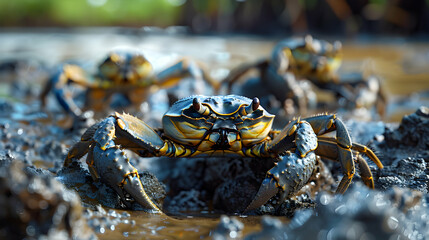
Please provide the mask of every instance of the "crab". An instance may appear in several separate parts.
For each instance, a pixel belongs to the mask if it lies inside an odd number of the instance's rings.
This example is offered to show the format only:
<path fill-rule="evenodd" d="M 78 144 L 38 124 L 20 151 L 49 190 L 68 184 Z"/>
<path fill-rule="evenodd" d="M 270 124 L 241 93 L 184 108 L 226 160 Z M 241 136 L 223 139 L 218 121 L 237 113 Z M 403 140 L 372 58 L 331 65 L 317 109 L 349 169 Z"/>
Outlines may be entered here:
<path fill-rule="evenodd" d="M 272 95 L 281 103 L 283 108 L 286 108 L 288 103 L 293 103 L 293 107 L 302 114 L 305 114 L 308 108 L 313 108 L 317 103 L 316 95 L 310 86 L 301 80 L 308 81 L 319 89 L 328 91 L 333 93 L 338 100 L 342 100 L 343 104 L 349 108 L 371 108 L 375 106 L 380 116 L 384 115 L 384 111 L 386 103 L 386 98 L 382 90 L 380 79 L 373 75 L 366 76 L 362 73 L 356 73 L 338 74 L 337 71 L 341 64 L 341 52 L 342 46 L 340 42 L 336 41 L 332 44 L 326 41 L 314 39 L 309 35 L 303 38 L 292 38 L 281 41 L 273 48 L 271 58 L 240 66 L 233 70 L 222 82 L 228 85 L 228 93 L 234 92 L 243 95 L 257 96 L 268 95 Z M 257 69 L 260 73 L 260 77 L 255 79 L 251 79 L 242 84 L 238 90 L 234 90 L 233 86 L 246 74 L 252 69 Z"/>
<path fill-rule="evenodd" d="M 138 106 L 145 100 L 153 87 L 158 88 L 164 88 L 174 86 L 182 79 L 188 76 L 192 77 L 196 80 L 205 80 L 207 83 L 215 88 L 216 82 L 206 73 L 204 69 L 195 62 L 185 58 L 155 75 L 151 64 L 141 52 L 127 49 L 118 49 L 112 51 L 98 67 L 98 72 L 92 76 L 88 74 L 79 66 L 75 64 L 63 64 L 59 66 L 42 91 L 40 97 L 43 107 L 45 103 L 48 93 L 53 92 L 58 102 L 65 111 L 75 117 L 82 117 L 82 109 L 77 106 L 70 91 L 66 86 L 70 84 L 81 86 L 86 90 L 85 108 L 97 111 L 105 109 L 106 104 L 113 95 L 117 93 L 121 94 L 127 98 L 131 105 Z"/>
<path fill-rule="evenodd" d="M 134 201 L 146 208 L 155 212 L 161 212 L 161 207 L 153 203 L 146 193 L 139 177 L 138 171 L 131 163 L 124 150 L 128 149 L 143 157 L 156 157 L 187 158 L 199 156 L 212 157 L 251 157 L 274 162 L 274 166 L 267 173 L 257 193 L 249 202 L 246 211 L 258 208 L 274 196 L 278 195 L 283 200 L 291 196 L 308 182 L 318 161 L 316 155 L 339 162 L 343 169 L 344 175 L 336 191 L 341 194 L 346 191 L 355 173 L 355 161 L 359 166 L 362 180 L 369 188 L 374 188 L 373 178 L 367 162 L 360 153 L 364 154 L 380 168 L 384 167 L 375 154 L 365 146 L 351 141 L 348 131 L 343 122 L 334 115 L 322 115 L 290 121 L 281 131 L 272 129 L 272 123 L 275 116 L 269 113 L 261 106 L 258 98 L 249 98 L 235 95 L 221 96 L 206 96 L 198 95 L 181 99 L 172 105 L 162 118 L 163 129 L 154 130 L 145 123 L 132 115 L 116 113 L 88 128 L 81 138 L 69 151 L 64 162 L 64 167 L 67 167 L 87 154 L 86 162 L 93 179 L 103 181 L 113 188 L 127 207 Z M 328 137 L 323 134 L 336 132 L 335 137 Z"/>

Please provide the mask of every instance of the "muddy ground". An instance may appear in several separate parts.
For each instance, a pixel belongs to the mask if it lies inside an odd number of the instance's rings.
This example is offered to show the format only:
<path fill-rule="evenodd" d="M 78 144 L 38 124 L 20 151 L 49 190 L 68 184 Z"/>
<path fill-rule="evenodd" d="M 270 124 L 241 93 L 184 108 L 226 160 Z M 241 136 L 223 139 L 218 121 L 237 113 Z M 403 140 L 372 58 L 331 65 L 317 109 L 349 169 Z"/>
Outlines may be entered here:
<path fill-rule="evenodd" d="M 333 195 L 342 175 L 340 164 L 320 160 L 316 172 L 309 183 L 294 197 L 281 202 L 275 197 L 259 209 L 243 214 L 242 212 L 256 193 L 267 170 L 273 166 L 274 162 L 258 159 L 235 158 L 231 159 L 211 158 L 180 159 L 162 158 L 140 158 L 130 153 L 132 164 L 140 171 L 142 180 L 149 195 L 170 217 L 147 214 L 139 205 L 134 204 L 132 209 L 126 209 L 115 192 L 102 182 L 93 182 L 83 158 L 66 169 L 61 166 L 69 148 L 80 139 L 83 129 L 70 131 L 70 120 L 56 107 L 41 110 L 38 100 L 39 89 L 25 81 L 23 85 L 19 82 L 3 82 L 9 90 L 0 100 L 0 203 L 2 210 L 0 216 L 0 238 L 41 238 L 114 239 L 119 237 L 159 239 L 182 238 L 189 239 L 202 238 L 225 239 L 307 239 L 317 237 L 321 239 L 385 239 L 393 237 L 400 239 L 429 239 L 428 221 L 429 217 L 429 109 L 423 106 L 418 108 L 414 99 L 397 106 L 411 110 L 412 114 L 402 115 L 399 122 L 365 121 L 345 116 L 345 120 L 354 141 L 367 145 L 374 150 L 384 165 L 384 169 L 378 169 L 373 163 L 369 162 L 375 181 L 375 191 L 362 186 L 358 169 L 351 186 L 345 195 Z M 144 116 L 147 122 L 156 126 L 164 105 L 152 105 L 150 117 Z"/>
<path fill-rule="evenodd" d="M 133 163 L 139 169 L 148 169 L 147 173 L 142 171 L 141 177 L 151 198 L 161 206 L 166 213 L 179 219 L 186 215 L 215 216 L 226 214 L 231 217 L 222 217 L 218 226 L 213 225 L 210 231 L 214 239 L 223 239 L 227 236 L 239 236 L 251 239 L 264 239 L 268 235 L 282 240 L 284 236 L 303 237 L 324 234 L 324 239 L 333 234 L 335 239 L 352 238 L 365 234 L 371 238 L 398 236 L 422 239 L 429 236 L 427 225 L 429 173 L 428 164 L 429 108 L 421 107 L 415 113 L 405 116 L 398 126 L 349 122 L 355 129 L 371 127 L 382 133 L 374 136 L 368 144 L 379 156 L 385 167 L 380 170 L 370 163 L 374 176 L 376 190 L 370 190 L 360 184 L 359 173 L 355 176 L 353 185 L 344 196 L 331 196 L 341 176 L 341 170 L 337 164 L 321 163 L 317 173 L 310 183 L 299 192 L 296 197 L 287 200 L 279 206 L 274 198 L 268 203 L 247 215 L 285 216 L 292 219 L 291 224 L 284 224 L 277 218 L 262 218 L 262 232 L 246 235 L 242 233 L 244 225 L 236 214 L 241 213 L 250 201 L 249 196 L 254 196 L 266 172 L 274 164 L 260 159 L 155 159 L 143 160 L 135 158 Z M 135 220 L 127 211 L 119 213 L 114 209 L 125 209 L 115 192 L 103 183 L 93 181 L 84 162 L 77 162 L 68 168 L 62 168 L 62 160 L 71 144 L 78 139 L 79 135 L 59 127 L 31 120 L 16 120 L 3 118 L 0 125 L 2 149 L 0 153 L 1 179 L 1 203 L 4 210 L 1 217 L 2 227 L 1 236 L 30 237 L 46 236 L 50 238 L 78 236 L 83 239 L 107 236 L 102 234 L 108 231 L 122 231 L 124 225 L 136 226 Z M 6 101 L 2 104 L 13 109 L 14 103 Z M 323 229 L 317 233 L 303 229 Z M 136 204 L 133 210 L 138 211 L 144 210 Z M 357 135 L 353 137 L 357 142 L 361 136 Z"/>

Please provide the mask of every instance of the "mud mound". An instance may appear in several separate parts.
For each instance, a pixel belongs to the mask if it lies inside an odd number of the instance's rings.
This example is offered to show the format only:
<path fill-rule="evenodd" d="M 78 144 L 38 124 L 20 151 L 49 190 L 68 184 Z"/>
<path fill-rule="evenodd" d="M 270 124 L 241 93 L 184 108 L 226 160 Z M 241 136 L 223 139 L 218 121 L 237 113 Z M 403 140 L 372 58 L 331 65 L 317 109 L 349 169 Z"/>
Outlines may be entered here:
<path fill-rule="evenodd" d="M 396 188 L 386 192 L 374 191 L 370 190 L 361 184 L 356 184 L 344 195 L 337 195 L 334 197 L 328 194 L 320 194 L 317 200 L 317 208 L 314 210 L 299 211 L 288 225 L 281 224 L 278 219 L 267 217 L 262 221 L 263 229 L 261 232 L 249 235 L 244 239 L 365 239 L 426 239 L 429 237 L 428 214 L 429 210 L 427 199 L 420 201 L 421 195 L 419 192 Z"/>
<path fill-rule="evenodd" d="M 385 132 L 374 145 L 381 160 L 386 167 L 379 171 L 376 177 L 376 187 L 383 189 L 388 189 L 393 186 L 407 187 L 418 190 L 424 193 L 429 193 L 429 170 L 428 166 L 429 162 L 429 108 L 425 107 L 421 107 L 414 113 L 403 117 L 400 125 L 396 128 L 386 128 Z"/>
<path fill-rule="evenodd" d="M 87 227 L 86 221 L 82 215 L 83 209 L 81 206 L 79 197 L 75 193 L 65 189 L 62 184 L 57 181 L 51 176 L 49 172 L 40 170 L 33 167 L 27 167 L 21 162 L 15 161 L 10 164 L 9 168 L 4 167 L 0 169 L 0 206 L 2 210 L 0 213 L 0 221 L 1 225 L 0 238 L 7 239 L 40 238 L 55 239 L 94 239 L 96 238 L 92 231 Z"/>

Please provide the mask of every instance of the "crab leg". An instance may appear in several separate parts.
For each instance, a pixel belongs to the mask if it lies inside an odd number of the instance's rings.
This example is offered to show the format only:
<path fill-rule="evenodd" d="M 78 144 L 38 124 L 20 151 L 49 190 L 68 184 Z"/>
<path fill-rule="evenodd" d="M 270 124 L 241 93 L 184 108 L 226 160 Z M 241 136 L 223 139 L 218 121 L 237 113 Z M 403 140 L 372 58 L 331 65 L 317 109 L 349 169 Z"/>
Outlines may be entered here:
<path fill-rule="evenodd" d="M 81 141 L 75 144 L 69 151 L 67 155 L 63 165 L 64 167 L 68 167 L 74 160 L 78 160 L 88 153 L 90 147 L 94 142 L 93 138 L 94 134 L 98 128 L 101 124 L 102 123 L 93 125 L 87 129 L 84 133 L 81 138 Z"/>
<path fill-rule="evenodd" d="M 322 115 L 304 119 L 310 123 L 314 131 L 318 136 L 331 132 L 336 131 L 335 143 L 333 142 L 336 146 L 337 153 L 335 159 L 339 159 L 344 173 L 345 174 L 340 183 L 337 190 L 338 193 L 344 193 L 347 189 L 350 184 L 355 173 L 355 168 L 351 149 L 352 147 L 352 143 L 351 138 L 343 122 L 334 115 Z M 329 154 L 321 148 L 316 151 L 317 154 Z"/>
<path fill-rule="evenodd" d="M 339 159 L 339 149 L 334 139 L 328 138 L 319 138 L 318 143 L 318 147 L 316 151 L 316 154 L 326 159 L 335 160 Z M 360 171 L 362 177 L 362 181 L 370 188 L 374 189 L 374 184 L 372 174 L 366 161 L 358 153 L 356 157 L 356 162 L 358 163 Z M 351 149 L 360 153 L 366 154 L 368 158 L 376 164 L 379 168 L 383 168 L 382 164 L 375 154 L 368 148 L 360 144 L 356 143 L 352 143 Z M 351 179 L 344 180 L 344 177 L 337 189 L 337 193 L 344 193 L 351 181 Z M 354 169 L 348 169 L 349 172 L 354 172 Z"/>
<path fill-rule="evenodd" d="M 233 84 L 237 82 L 240 78 L 246 74 L 251 70 L 256 68 L 260 73 L 265 72 L 269 64 L 269 60 L 264 59 L 264 60 L 257 62 L 249 64 L 242 65 L 232 70 L 226 78 L 222 80 L 221 86 L 222 84 L 227 83 L 228 88 L 228 92 L 231 92 Z"/>
<path fill-rule="evenodd" d="M 156 76 L 158 80 L 157 84 L 161 87 L 170 87 L 175 85 L 183 78 L 189 75 L 196 79 L 201 79 L 205 81 L 212 87 L 217 91 L 220 87 L 218 83 L 209 75 L 203 67 L 197 64 L 197 63 L 186 58 L 173 65 L 159 73 Z"/>
<path fill-rule="evenodd" d="M 337 193 L 344 193 L 350 184 L 355 173 L 355 168 L 353 158 L 352 150 L 364 153 L 381 169 L 383 166 L 380 161 L 371 150 L 360 144 L 352 143 L 351 138 L 343 122 L 334 115 L 321 115 L 304 119 L 309 122 L 313 128 L 315 133 L 319 136 L 330 132 L 336 131 L 336 137 L 333 139 L 323 138 L 319 138 L 319 146 L 315 153 L 317 154 L 332 159 L 338 159 L 341 164 L 344 174 L 345 174 L 340 183 L 337 189 Z M 373 185 L 373 183 L 367 185 L 369 186 Z"/>
<path fill-rule="evenodd" d="M 317 138 L 310 125 L 304 121 L 295 120 L 287 125 L 274 139 L 269 145 L 269 151 L 278 154 L 285 153 L 275 165 L 275 166 L 268 171 L 264 180 L 253 200 L 244 211 L 255 209 L 268 201 L 272 197 L 281 192 L 281 201 L 290 196 L 307 183 L 315 168 L 316 162 L 316 156 L 313 151 L 317 148 Z M 286 149 L 296 149 L 295 152 L 286 151 Z"/>
<path fill-rule="evenodd" d="M 53 91 L 54 95 L 61 106 L 66 112 L 71 114 L 76 117 L 80 116 L 82 112 L 80 108 L 76 105 L 72 97 L 70 92 L 66 89 L 66 85 L 71 82 L 79 85 L 86 86 L 86 78 L 84 72 L 80 67 L 76 65 L 65 64 L 60 66 L 53 76 L 48 82 L 45 86 L 40 96 L 41 101 L 43 106 L 45 105 L 46 97 L 49 92 Z"/>
<path fill-rule="evenodd" d="M 382 169 L 383 167 L 383 165 L 376 155 L 374 153 L 372 150 L 361 144 L 355 143 L 353 143 L 352 148 L 352 149 L 361 153 L 363 153 L 367 155 L 378 167 L 378 168 Z"/>
<path fill-rule="evenodd" d="M 366 186 L 367 186 L 371 189 L 374 189 L 374 183 L 372 174 L 368 164 L 365 159 L 364 159 L 358 154 L 357 153 L 356 159 L 357 163 L 358 163 L 362 180 Z"/>

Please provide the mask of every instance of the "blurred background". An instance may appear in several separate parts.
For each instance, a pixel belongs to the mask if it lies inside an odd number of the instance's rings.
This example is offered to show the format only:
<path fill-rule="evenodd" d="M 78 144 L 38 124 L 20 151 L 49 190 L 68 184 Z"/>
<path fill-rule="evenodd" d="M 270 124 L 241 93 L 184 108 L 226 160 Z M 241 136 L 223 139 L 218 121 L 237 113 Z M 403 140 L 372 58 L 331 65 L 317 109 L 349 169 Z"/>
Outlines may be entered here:
<path fill-rule="evenodd" d="M 332 42 L 339 39 L 343 45 L 343 54 L 340 72 L 365 72 L 376 75 L 381 78 L 383 88 L 389 99 L 389 103 L 384 121 L 399 121 L 404 114 L 413 112 L 429 98 L 429 0 L 273 0 L 267 1 L 249 0 L 56 0 L 0 0 L 0 62 L 4 62 L 0 74 L 17 66 L 19 60 L 34 61 L 45 69 L 50 69 L 65 61 L 73 61 L 85 66 L 89 73 L 95 73 L 97 66 L 111 49 L 124 46 L 141 50 L 154 67 L 156 73 L 185 56 L 205 64 L 213 78 L 219 81 L 227 76 L 232 69 L 243 64 L 269 57 L 273 48 L 278 41 L 290 37 L 302 37 L 309 33 L 315 38 Z M 34 91 L 46 81 L 46 73 L 38 81 L 35 73 L 28 73 L 28 62 L 20 79 L 34 85 Z M 7 87 L 0 87 L 0 96 L 7 96 L 10 91 Z"/>
<path fill-rule="evenodd" d="M 352 36 L 358 34 L 424 36 L 429 33 L 429 0 L 423 0 L 282 0 L 272 0 L 268 1 L 250 0 L 131 0 L 124 1 L 118 0 L 21 0 L 17 1 L 5 0 L 0 0 L 0 27 L 66 27 L 111 26 L 136 27 L 153 26 L 164 28 L 170 26 L 185 26 L 188 32 L 202 34 L 235 33 L 266 35 L 277 35 L 310 33 L 343 35 Z"/>

